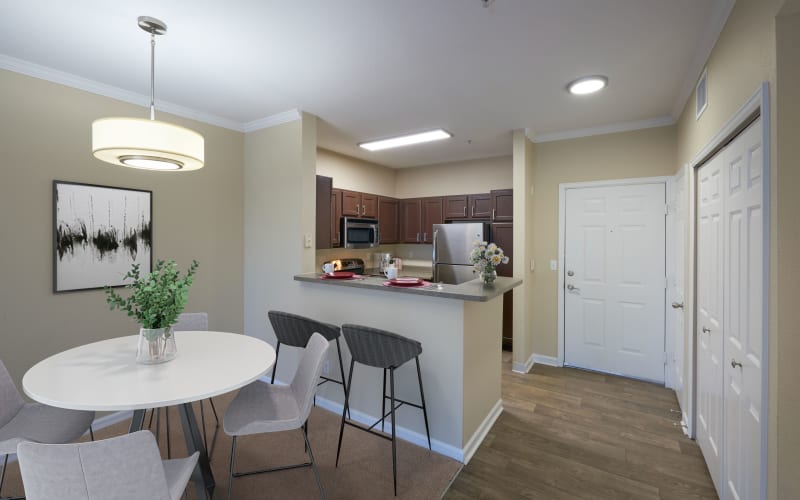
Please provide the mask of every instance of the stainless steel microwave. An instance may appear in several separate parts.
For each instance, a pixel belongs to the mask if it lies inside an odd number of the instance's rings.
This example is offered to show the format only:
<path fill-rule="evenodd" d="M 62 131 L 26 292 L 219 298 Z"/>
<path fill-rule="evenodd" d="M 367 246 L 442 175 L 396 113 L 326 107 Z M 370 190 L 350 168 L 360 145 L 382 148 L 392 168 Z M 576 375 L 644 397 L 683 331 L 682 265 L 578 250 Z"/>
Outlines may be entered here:
<path fill-rule="evenodd" d="M 345 248 L 353 248 L 353 249 L 377 247 L 380 243 L 380 234 L 378 221 L 374 219 L 365 219 L 359 218 L 343 217 L 341 223 L 341 232 L 342 246 Z"/>

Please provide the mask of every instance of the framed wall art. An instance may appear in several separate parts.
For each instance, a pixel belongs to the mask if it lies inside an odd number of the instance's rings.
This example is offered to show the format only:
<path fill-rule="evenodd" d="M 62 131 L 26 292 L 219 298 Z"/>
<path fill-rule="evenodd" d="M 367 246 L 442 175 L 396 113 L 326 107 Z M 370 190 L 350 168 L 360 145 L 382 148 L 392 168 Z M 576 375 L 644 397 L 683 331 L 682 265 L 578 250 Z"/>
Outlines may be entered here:
<path fill-rule="evenodd" d="M 124 277 L 134 263 L 139 263 L 141 274 L 150 273 L 152 266 L 152 191 L 141 190 L 59 181 L 53 181 L 53 289 L 56 293 L 70 291 L 97 289 L 107 285 L 115 287 L 126 284 Z"/>

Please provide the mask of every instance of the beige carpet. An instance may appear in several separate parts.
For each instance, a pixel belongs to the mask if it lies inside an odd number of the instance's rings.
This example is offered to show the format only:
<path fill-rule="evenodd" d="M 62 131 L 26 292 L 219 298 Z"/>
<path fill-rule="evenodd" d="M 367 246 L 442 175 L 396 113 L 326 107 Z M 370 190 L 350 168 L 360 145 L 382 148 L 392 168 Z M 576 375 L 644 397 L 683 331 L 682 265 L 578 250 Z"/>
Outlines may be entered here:
<path fill-rule="evenodd" d="M 317 407 L 313 409 L 309 424 L 309 437 L 326 494 L 328 499 L 370 499 L 393 498 L 392 475 L 391 442 L 346 426 L 343 441 L 339 468 L 334 467 L 335 462 L 340 416 Z M 398 439 L 398 498 L 415 499 L 440 499 L 461 468 L 461 463 Z M 301 431 L 297 430 L 268 435 L 247 436 L 237 439 L 236 467 L 238 471 L 301 463 L 306 459 Z M 249 476 L 234 479 L 232 499 L 318 499 L 319 495 L 311 468 L 302 468 L 293 470 Z M 211 461 L 217 487 L 223 493 L 227 493 L 231 439 L 223 433 L 221 424 Z M 186 456 L 185 447 L 177 410 L 170 410 L 171 444 L 173 457 Z M 3 496 L 23 494 L 17 464 L 9 465 L 2 492 Z M 128 421 L 95 432 L 98 439 L 127 432 Z M 232 396 L 224 395 L 213 399 L 221 419 Z M 209 440 L 212 436 L 214 420 L 208 404 L 206 404 L 206 423 Z M 162 453 L 166 459 L 166 442 L 162 419 L 160 438 Z M 195 499 L 193 486 L 190 482 L 189 497 Z M 201 416 L 196 403 L 195 410 L 199 422 Z"/>

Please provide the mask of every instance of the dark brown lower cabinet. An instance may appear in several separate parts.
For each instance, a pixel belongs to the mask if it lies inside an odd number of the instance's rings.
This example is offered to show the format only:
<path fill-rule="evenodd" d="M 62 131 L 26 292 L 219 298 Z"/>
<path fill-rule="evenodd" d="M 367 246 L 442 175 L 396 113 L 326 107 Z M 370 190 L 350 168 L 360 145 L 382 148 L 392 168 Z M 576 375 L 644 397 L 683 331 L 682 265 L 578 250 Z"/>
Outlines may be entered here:
<path fill-rule="evenodd" d="M 509 258 L 509 263 L 501 265 L 496 269 L 499 276 L 513 277 L 513 223 L 493 223 L 491 226 L 491 235 L 492 241 L 500 247 Z M 512 350 L 513 344 L 513 290 L 504 294 L 503 301 L 503 312 L 502 341 L 504 350 Z"/>
<path fill-rule="evenodd" d="M 331 218 L 332 205 L 330 204 L 332 188 L 332 178 L 318 175 L 316 177 L 316 249 L 323 249 L 332 247 L 330 226 L 328 222 Z"/>

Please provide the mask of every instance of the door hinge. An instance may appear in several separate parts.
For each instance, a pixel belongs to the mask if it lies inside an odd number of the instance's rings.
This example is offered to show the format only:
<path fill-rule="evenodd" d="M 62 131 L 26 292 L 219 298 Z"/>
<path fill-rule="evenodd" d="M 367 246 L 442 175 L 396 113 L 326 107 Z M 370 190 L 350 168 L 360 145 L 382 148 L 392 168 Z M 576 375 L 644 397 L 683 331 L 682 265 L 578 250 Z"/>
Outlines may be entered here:
<path fill-rule="evenodd" d="M 664 365 L 667 365 L 668 363 L 668 353 L 665 351 L 663 355 L 663 361 Z"/>
<path fill-rule="evenodd" d="M 665 276 L 664 283 L 664 289 L 667 290 L 668 290 L 668 278 L 669 277 Z"/>
<path fill-rule="evenodd" d="M 669 203 L 665 204 L 665 215 L 669 215 L 669 204 L 667 204 Z"/>

